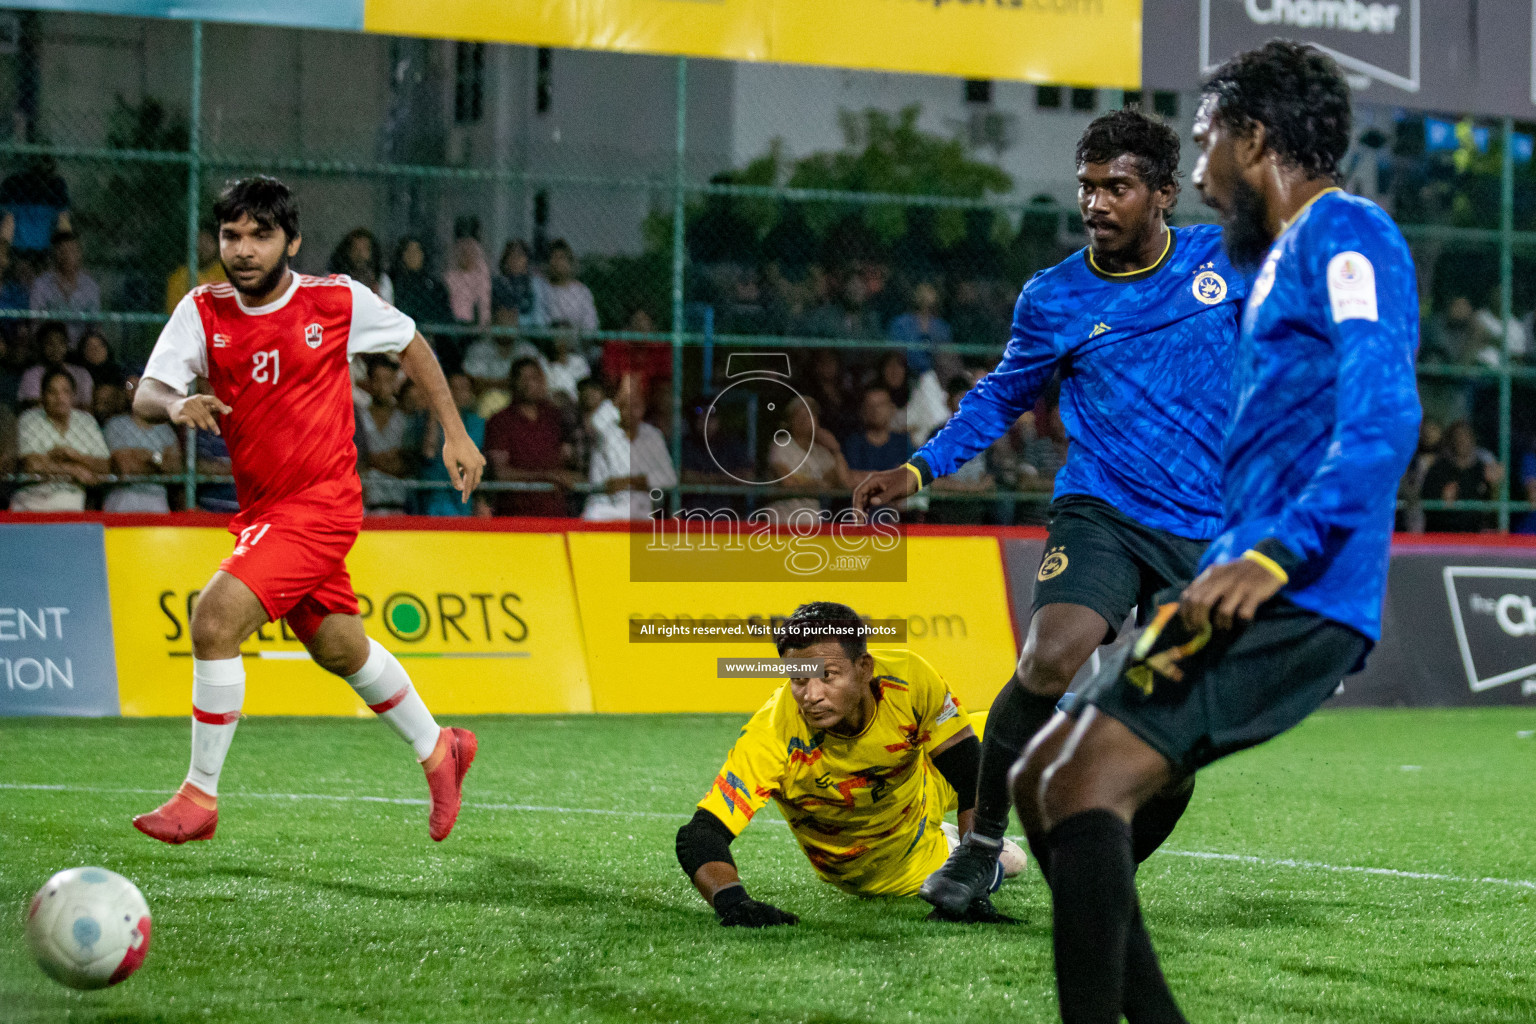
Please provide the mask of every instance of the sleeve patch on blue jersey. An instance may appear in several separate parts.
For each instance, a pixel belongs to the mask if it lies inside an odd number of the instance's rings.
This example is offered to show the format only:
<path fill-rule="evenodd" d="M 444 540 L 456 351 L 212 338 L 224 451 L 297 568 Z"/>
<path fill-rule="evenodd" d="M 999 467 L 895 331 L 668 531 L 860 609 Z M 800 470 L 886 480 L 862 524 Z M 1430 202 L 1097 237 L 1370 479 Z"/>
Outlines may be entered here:
<path fill-rule="evenodd" d="M 1373 266 L 1369 260 L 1359 252 L 1347 251 L 1336 255 L 1330 260 L 1327 270 L 1327 284 L 1334 323 L 1354 319 L 1378 321 L 1378 308 Z"/>

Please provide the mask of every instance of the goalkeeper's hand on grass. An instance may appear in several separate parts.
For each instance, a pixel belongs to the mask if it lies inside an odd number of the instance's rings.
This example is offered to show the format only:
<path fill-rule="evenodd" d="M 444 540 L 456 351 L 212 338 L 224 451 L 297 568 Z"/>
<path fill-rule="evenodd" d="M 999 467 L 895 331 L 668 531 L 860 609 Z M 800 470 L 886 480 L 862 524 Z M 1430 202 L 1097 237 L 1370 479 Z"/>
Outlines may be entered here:
<path fill-rule="evenodd" d="M 768 904 L 751 899 L 742 885 L 735 885 L 716 893 L 713 904 L 722 926 L 755 928 L 798 924 L 798 916 Z"/>

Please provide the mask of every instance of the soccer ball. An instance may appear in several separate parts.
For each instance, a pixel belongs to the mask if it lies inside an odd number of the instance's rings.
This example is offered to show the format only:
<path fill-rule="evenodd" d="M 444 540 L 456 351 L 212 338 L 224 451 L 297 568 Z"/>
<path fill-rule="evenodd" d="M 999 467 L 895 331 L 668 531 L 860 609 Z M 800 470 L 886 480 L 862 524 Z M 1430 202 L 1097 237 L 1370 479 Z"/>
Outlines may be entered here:
<path fill-rule="evenodd" d="M 141 966 L 150 946 L 151 920 L 147 903 L 135 885 L 121 875 L 98 867 L 79 867 L 58 872 L 34 896 L 27 912 L 26 931 L 29 947 L 42 970 L 57 982 L 78 989 L 97 989 L 120 983 Z"/>

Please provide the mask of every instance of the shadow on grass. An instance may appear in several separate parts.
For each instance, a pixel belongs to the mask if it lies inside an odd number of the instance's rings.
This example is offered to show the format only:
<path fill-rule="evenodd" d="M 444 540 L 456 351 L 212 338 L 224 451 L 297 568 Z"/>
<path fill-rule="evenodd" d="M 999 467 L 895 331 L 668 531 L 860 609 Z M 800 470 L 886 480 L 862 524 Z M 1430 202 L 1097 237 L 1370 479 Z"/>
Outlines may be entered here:
<path fill-rule="evenodd" d="M 358 899 L 427 904 L 498 905 L 552 909 L 603 907 L 605 914 L 620 909 L 635 913 L 673 917 L 683 921 L 688 917 L 679 906 L 618 887 L 597 888 L 551 877 L 547 866 L 527 858 L 469 853 L 461 855 L 467 866 L 445 881 L 425 884 L 415 880 L 393 884 L 383 880 L 367 880 L 307 874 L 262 864 L 218 865 L 203 868 L 205 875 L 240 880 L 260 880 L 301 889 L 323 890 Z"/>
<path fill-rule="evenodd" d="M 109 1003 L 117 994 L 70 994 L 61 989 L 55 996 L 0 990 L 0 1019 L 10 1024 L 48 1024 L 65 1019 L 93 1024 L 179 1024 L 210 1019 L 197 1009 L 173 1010 L 162 1008 L 151 1010 L 136 1010 Z"/>

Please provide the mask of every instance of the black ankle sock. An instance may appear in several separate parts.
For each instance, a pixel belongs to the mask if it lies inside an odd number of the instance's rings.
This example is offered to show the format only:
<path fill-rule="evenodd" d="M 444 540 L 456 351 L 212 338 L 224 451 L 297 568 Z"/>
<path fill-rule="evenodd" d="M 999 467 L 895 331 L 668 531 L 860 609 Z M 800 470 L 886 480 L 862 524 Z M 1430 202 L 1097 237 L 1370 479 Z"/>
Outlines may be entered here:
<path fill-rule="evenodd" d="M 1192 775 L 1180 789 L 1169 795 L 1158 794 L 1143 804 L 1134 816 L 1131 824 L 1134 861 L 1139 865 L 1161 846 L 1171 833 L 1186 810 L 1192 798 L 1194 779 Z"/>
<path fill-rule="evenodd" d="M 1136 905 L 1130 826 L 1109 810 L 1095 809 L 1077 813 L 1059 823 L 1047 836 L 1053 909 L 1053 945 L 1060 1010 L 1064 1024 L 1120 1024 L 1125 991 L 1127 942 Z"/>
<path fill-rule="evenodd" d="M 1025 689 L 1015 674 L 1005 685 L 993 702 L 986 721 L 978 777 L 974 831 L 999 840 L 1006 832 L 1011 801 L 1008 785 L 1009 772 L 1022 755 L 1030 740 L 1054 714 L 1057 698 L 1040 696 Z"/>
<path fill-rule="evenodd" d="M 1144 924 L 1138 902 L 1134 907 L 1127 938 L 1122 1010 L 1130 1024 L 1188 1024 L 1187 1020 L 1178 1008 L 1168 987 Z"/>

